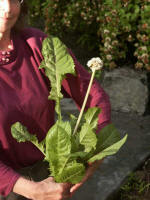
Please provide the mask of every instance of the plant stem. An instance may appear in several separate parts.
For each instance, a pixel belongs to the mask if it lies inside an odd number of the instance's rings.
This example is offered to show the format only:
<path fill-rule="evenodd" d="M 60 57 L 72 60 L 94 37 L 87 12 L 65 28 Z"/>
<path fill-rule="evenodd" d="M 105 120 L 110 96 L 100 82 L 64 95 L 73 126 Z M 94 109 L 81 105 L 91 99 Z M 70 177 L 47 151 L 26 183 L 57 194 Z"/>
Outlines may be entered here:
<path fill-rule="evenodd" d="M 84 99 L 84 102 L 83 102 L 81 110 L 79 115 L 78 118 L 76 125 L 74 130 L 73 135 L 75 134 L 78 128 L 80 122 L 85 108 L 89 94 L 92 84 L 95 74 L 95 71 L 97 70 L 93 70 L 89 85 L 87 90 L 86 95 Z"/>
<path fill-rule="evenodd" d="M 45 155 L 44 150 L 41 145 L 36 142 L 32 141 L 31 141 L 43 154 L 46 158 L 46 153 Z"/>
<path fill-rule="evenodd" d="M 61 115 L 61 110 L 60 103 L 60 99 L 59 97 L 57 103 L 58 115 L 58 119 L 60 122 L 62 118 Z"/>

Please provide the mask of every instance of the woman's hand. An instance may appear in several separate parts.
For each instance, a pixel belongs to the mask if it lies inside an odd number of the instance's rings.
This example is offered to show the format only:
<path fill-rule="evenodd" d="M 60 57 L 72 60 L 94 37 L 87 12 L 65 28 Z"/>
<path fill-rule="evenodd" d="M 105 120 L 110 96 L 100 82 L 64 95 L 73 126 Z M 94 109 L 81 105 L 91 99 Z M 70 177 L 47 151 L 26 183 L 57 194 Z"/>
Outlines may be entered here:
<path fill-rule="evenodd" d="M 76 190 L 92 175 L 102 162 L 104 160 L 100 160 L 93 163 L 89 163 L 86 173 L 82 181 L 72 186 L 72 184 L 68 183 L 56 183 L 52 177 L 50 177 L 40 182 L 34 182 L 26 179 L 22 177 L 19 178 L 14 186 L 13 191 L 14 192 L 23 196 L 30 199 L 35 200 L 63 200 L 68 198 L 71 197 Z"/>
<path fill-rule="evenodd" d="M 14 192 L 21 195 L 33 200 L 63 200 L 68 198 L 71 196 L 70 191 L 70 189 L 72 185 L 68 183 L 56 183 L 52 177 L 50 177 L 40 182 L 35 182 L 27 180 L 22 177 L 20 178 L 19 178 L 15 185 L 13 189 L 13 193 Z"/>
<path fill-rule="evenodd" d="M 82 185 L 83 185 L 83 184 L 89 177 L 93 175 L 93 174 L 100 165 L 102 163 L 103 159 L 99 161 L 95 161 L 94 163 L 89 163 L 89 165 L 86 171 L 86 173 L 82 181 L 81 182 L 76 184 L 72 186 L 70 191 L 71 193 L 71 197 L 77 189 Z"/>
<path fill-rule="evenodd" d="M 70 193 L 71 184 L 67 183 L 56 183 L 52 177 L 50 177 L 40 182 L 38 182 L 33 195 L 32 199 L 35 200 L 62 200 L 69 198 L 71 196 Z"/>

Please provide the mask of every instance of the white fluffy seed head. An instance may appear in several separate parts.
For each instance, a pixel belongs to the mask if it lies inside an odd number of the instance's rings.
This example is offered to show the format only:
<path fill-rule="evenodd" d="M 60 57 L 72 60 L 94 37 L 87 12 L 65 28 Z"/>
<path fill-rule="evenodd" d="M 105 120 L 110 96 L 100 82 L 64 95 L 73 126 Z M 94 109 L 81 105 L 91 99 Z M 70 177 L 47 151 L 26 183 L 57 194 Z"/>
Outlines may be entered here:
<path fill-rule="evenodd" d="M 87 65 L 92 71 L 97 70 L 101 70 L 103 66 L 103 61 L 98 57 L 94 58 L 93 58 L 87 62 Z"/>

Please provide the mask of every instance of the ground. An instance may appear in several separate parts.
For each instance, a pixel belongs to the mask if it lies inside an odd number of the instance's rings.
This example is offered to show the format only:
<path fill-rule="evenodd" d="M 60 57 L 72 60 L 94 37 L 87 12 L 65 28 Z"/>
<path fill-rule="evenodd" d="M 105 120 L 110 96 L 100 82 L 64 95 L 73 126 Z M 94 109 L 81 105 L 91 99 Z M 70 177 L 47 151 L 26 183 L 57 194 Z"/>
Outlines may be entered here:
<path fill-rule="evenodd" d="M 144 163 L 141 167 L 138 168 L 135 172 L 131 173 L 129 177 L 126 179 L 114 200 L 150 200 L 150 156 Z"/>

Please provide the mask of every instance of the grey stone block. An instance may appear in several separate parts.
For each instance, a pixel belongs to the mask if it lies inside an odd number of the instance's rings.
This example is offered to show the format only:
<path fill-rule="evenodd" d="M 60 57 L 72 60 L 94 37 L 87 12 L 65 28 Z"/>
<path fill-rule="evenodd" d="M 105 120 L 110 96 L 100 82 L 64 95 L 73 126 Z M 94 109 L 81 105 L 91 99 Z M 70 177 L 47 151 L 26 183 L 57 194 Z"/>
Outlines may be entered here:
<path fill-rule="evenodd" d="M 104 78 L 102 84 L 104 89 L 108 94 L 109 95 L 112 108 L 112 110 L 116 111 L 127 112 L 134 112 L 139 114 L 140 115 L 144 114 L 148 101 L 148 88 L 147 77 L 146 73 L 142 72 L 138 72 L 130 68 L 124 67 L 122 68 L 118 68 L 114 70 L 109 72 L 105 72 Z"/>

